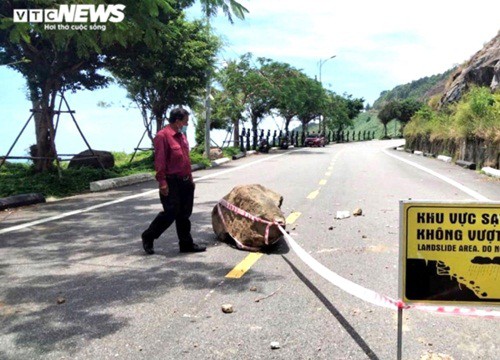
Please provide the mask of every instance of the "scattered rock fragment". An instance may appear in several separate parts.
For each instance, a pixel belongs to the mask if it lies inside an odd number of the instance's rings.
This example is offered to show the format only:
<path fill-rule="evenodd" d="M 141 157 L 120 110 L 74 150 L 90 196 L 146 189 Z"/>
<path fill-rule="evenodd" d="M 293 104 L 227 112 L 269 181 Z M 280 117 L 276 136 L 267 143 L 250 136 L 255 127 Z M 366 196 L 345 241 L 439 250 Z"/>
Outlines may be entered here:
<path fill-rule="evenodd" d="M 223 304 L 222 307 L 222 312 L 225 313 L 233 313 L 234 310 L 232 305 L 230 304 Z"/>
<path fill-rule="evenodd" d="M 362 210 L 361 208 L 357 208 L 353 211 L 352 215 L 353 213 L 353 216 L 361 216 L 362 214 Z"/>
<path fill-rule="evenodd" d="M 350 212 L 348 211 L 337 211 L 335 218 L 336 219 L 342 219 L 349 218 L 350 216 Z"/>
<path fill-rule="evenodd" d="M 271 345 L 271 349 L 275 350 L 276 349 L 280 349 L 280 345 L 279 342 L 271 342 L 270 347 Z"/>
<path fill-rule="evenodd" d="M 62 304 L 66 302 L 66 299 L 62 297 L 58 297 L 56 300 L 56 301 L 58 305 Z"/>
<path fill-rule="evenodd" d="M 421 360 L 454 360 L 452 359 L 454 358 L 449 355 L 445 354 L 435 353 L 431 351 L 427 351 L 426 354 L 422 355 L 420 359 Z"/>
<path fill-rule="evenodd" d="M 257 291 L 257 287 L 256 286 L 252 286 L 251 288 L 250 286 L 250 291 L 255 291 L 253 292 Z"/>

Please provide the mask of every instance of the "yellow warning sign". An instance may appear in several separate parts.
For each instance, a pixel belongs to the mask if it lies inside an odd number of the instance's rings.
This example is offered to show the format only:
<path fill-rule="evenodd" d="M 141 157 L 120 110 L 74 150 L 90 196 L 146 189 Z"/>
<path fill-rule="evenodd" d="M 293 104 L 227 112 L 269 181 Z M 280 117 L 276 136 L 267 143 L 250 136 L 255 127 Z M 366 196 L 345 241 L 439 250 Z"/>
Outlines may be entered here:
<path fill-rule="evenodd" d="M 400 210 L 401 224 L 401 244 L 400 248 L 402 267 L 400 289 L 402 299 L 406 302 L 434 302 L 465 303 L 476 302 L 491 305 L 500 303 L 500 203 L 444 203 L 409 201 L 402 201 Z"/>

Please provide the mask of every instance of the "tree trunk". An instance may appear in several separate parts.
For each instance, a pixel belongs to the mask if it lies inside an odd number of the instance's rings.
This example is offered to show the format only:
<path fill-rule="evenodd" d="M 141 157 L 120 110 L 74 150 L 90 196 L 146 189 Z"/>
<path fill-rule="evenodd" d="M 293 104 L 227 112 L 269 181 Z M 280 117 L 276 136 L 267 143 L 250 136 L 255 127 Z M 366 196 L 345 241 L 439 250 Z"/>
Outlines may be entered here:
<path fill-rule="evenodd" d="M 164 120 L 166 112 L 166 110 L 163 105 L 158 107 L 153 107 L 152 111 L 153 117 L 156 123 L 156 133 L 158 133 L 164 126 Z"/>
<path fill-rule="evenodd" d="M 53 162 L 56 153 L 55 144 L 55 139 L 53 138 L 54 130 L 53 122 L 55 98 L 57 93 L 53 88 L 52 84 L 48 83 L 42 91 L 42 96 L 40 100 L 31 101 L 35 104 L 40 104 L 33 110 L 37 111 L 34 116 L 35 122 L 36 146 L 36 154 L 31 154 L 38 158 L 34 160 L 35 170 L 38 172 L 42 172 L 50 170 L 54 167 Z"/>
<path fill-rule="evenodd" d="M 153 114 L 154 120 L 155 118 L 156 126 L 156 135 L 163 127 L 163 119 L 160 114 L 160 116 L 156 114 Z"/>
<path fill-rule="evenodd" d="M 288 133 L 289 131 L 289 125 L 291 121 L 292 118 L 291 117 L 289 118 L 285 117 L 285 132 Z"/>
<path fill-rule="evenodd" d="M 253 116 L 251 116 L 252 132 L 252 143 L 253 141 L 252 149 L 256 151 L 258 139 L 257 127 L 258 123 L 258 119 Z"/>
<path fill-rule="evenodd" d="M 239 119 L 237 119 L 237 120 L 233 122 L 234 128 L 233 134 L 233 138 L 234 142 L 233 143 L 234 147 L 238 147 L 240 146 L 239 135 L 240 130 L 239 129 Z"/>

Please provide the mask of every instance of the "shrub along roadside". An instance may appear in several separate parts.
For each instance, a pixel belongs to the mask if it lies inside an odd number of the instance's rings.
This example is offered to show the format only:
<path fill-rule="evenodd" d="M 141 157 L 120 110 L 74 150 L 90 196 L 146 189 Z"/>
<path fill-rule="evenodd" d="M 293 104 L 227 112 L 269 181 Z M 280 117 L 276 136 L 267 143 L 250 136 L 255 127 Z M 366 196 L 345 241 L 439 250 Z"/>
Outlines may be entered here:
<path fill-rule="evenodd" d="M 84 168 L 80 169 L 68 169 L 66 162 L 61 165 L 62 169 L 60 178 L 57 170 L 41 173 L 36 173 L 31 164 L 11 163 L 5 163 L 0 170 L 0 197 L 4 197 L 21 194 L 32 193 L 42 193 L 46 198 L 51 197 L 64 197 L 89 192 L 89 183 L 94 181 L 125 176 L 141 173 L 149 173 L 154 174 L 153 156 L 151 151 L 136 154 L 133 162 L 129 163 L 131 155 L 123 152 L 112 152 L 115 159 L 115 166 L 108 170 Z M 206 166 L 207 160 L 200 155 L 193 152 L 191 155 L 191 160 L 193 164 L 205 163 Z"/>
<path fill-rule="evenodd" d="M 445 154 L 460 160 L 472 161 L 479 166 L 488 166 L 496 168 L 500 167 L 500 93 L 492 94 L 488 88 L 473 87 L 459 102 L 439 111 L 427 106 L 418 111 L 404 129 L 407 148 L 437 154 Z"/>
<path fill-rule="evenodd" d="M 415 114 L 404 130 L 405 137 L 409 138 L 417 136 L 427 136 L 431 141 L 435 139 L 442 140 L 459 140 L 469 138 L 478 138 L 495 143 L 500 143 L 500 93 L 492 94 L 488 88 L 473 87 L 470 91 L 462 100 L 446 109 L 441 111 L 437 111 L 428 106 L 424 107 Z"/>

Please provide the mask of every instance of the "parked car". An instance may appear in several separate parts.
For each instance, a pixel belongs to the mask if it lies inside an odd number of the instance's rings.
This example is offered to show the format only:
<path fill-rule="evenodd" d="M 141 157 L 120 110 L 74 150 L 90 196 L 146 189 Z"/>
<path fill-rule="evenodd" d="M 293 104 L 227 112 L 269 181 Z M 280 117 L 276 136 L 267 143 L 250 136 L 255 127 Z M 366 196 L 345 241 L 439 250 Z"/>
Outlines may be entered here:
<path fill-rule="evenodd" d="M 322 135 L 318 134 L 309 134 L 305 139 L 305 146 L 314 147 L 324 147 L 325 145 L 325 139 Z"/>

